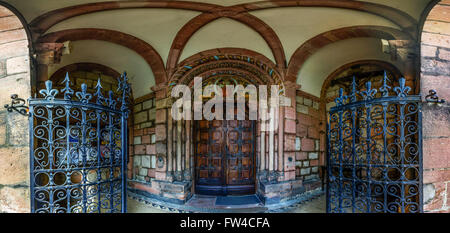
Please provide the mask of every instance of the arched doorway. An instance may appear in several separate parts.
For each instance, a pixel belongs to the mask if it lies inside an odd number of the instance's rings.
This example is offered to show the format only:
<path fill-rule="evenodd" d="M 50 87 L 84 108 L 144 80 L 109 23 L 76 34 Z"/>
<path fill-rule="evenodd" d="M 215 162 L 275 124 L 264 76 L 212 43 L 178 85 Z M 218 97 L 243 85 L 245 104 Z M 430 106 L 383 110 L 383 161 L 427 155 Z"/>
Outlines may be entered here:
<path fill-rule="evenodd" d="M 260 121 L 246 119 L 242 121 L 232 120 L 217 121 L 173 120 L 168 108 L 167 119 L 167 158 L 161 157 L 160 161 L 167 161 L 167 167 L 163 166 L 156 172 L 164 172 L 166 180 L 182 181 L 191 185 L 190 192 L 214 195 L 231 195 L 252 194 L 267 195 L 259 190 L 262 182 L 277 180 L 283 168 L 284 158 L 276 153 L 275 145 L 280 129 L 270 132 L 261 132 L 260 127 Z M 182 62 L 172 76 L 169 82 L 169 89 L 166 93 L 170 94 L 174 86 L 181 84 L 193 88 L 195 83 L 195 77 L 202 77 L 203 85 L 212 84 L 233 84 L 254 85 L 256 91 L 260 85 L 280 85 L 280 95 L 284 95 L 284 83 L 276 67 L 270 60 L 255 52 L 243 49 L 231 48 L 207 50 L 191 57 Z M 255 102 L 252 107 L 256 107 L 257 101 L 255 96 Z"/>
<path fill-rule="evenodd" d="M 384 63 L 367 61 L 359 64 L 352 64 L 337 72 L 337 79 L 331 82 L 328 93 L 333 93 L 337 90 L 337 95 L 327 110 L 328 125 L 327 134 L 328 143 L 327 152 L 327 212 L 350 212 L 357 213 L 366 212 L 403 213 L 407 212 L 414 213 L 422 211 L 422 169 L 420 96 L 414 94 L 412 80 L 404 80 L 395 69 Z M 387 71 L 383 68 L 392 68 Z"/>
<path fill-rule="evenodd" d="M 256 159 L 255 155 L 256 149 L 256 119 L 250 119 L 248 98 L 246 98 L 244 109 L 240 109 L 240 106 L 236 103 L 235 93 L 227 93 L 226 89 L 226 85 L 236 87 L 240 85 L 245 88 L 248 84 L 253 85 L 246 80 L 235 76 L 219 76 L 208 78 L 216 85 L 223 90 L 223 98 L 229 98 L 232 94 L 232 99 L 229 104 L 226 100 L 220 107 L 222 107 L 223 119 L 209 121 L 204 119 L 194 121 L 194 139 L 195 193 L 207 195 L 238 195 L 255 194 L 256 178 Z M 238 111 L 244 111 L 245 120 L 238 119 Z M 206 86 L 210 83 L 206 81 L 202 86 Z"/>

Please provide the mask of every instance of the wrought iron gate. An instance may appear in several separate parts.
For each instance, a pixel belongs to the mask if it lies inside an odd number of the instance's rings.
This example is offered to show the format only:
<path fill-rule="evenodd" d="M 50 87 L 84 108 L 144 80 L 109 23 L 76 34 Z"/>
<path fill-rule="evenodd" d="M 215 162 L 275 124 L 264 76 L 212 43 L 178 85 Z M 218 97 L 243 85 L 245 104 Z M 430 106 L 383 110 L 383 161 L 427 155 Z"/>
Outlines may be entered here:
<path fill-rule="evenodd" d="M 357 213 L 367 212 L 408 213 L 422 212 L 422 161 L 421 130 L 421 114 L 420 95 L 408 95 L 412 88 L 405 86 L 405 78 L 400 78 L 396 86 L 391 88 L 388 84 L 389 80 L 385 74 L 379 88 L 373 88 L 370 81 L 365 83 L 365 89 L 359 92 L 354 78 L 347 96 L 341 87 L 339 97 L 335 100 L 336 106 L 330 109 L 328 126 L 327 181 L 327 213 L 345 213 L 350 212 Z"/>
<path fill-rule="evenodd" d="M 70 88 L 70 80 L 67 73 L 63 83 L 65 87 L 60 90 L 53 88 L 52 81 L 45 81 L 46 88 L 38 92 L 43 98 L 29 98 L 30 150 L 30 162 L 31 208 L 32 212 L 43 213 L 101 213 L 126 212 L 126 197 L 127 125 L 128 109 L 127 104 L 130 91 L 126 73 L 119 78 L 117 96 L 111 90 L 106 98 L 102 93 L 102 87 L 99 79 L 95 87 L 96 91 L 93 95 L 88 92 L 88 85 L 84 83 L 80 86 L 81 90 L 76 92 Z"/>

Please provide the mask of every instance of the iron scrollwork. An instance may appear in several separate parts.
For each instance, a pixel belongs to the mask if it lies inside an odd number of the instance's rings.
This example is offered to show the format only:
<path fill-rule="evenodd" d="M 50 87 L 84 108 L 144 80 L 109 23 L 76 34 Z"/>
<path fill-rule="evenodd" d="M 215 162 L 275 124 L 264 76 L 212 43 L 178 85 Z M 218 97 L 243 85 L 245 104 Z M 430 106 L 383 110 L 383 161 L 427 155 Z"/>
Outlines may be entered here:
<path fill-rule="evenodd" d="M 376 89 L 370 81 L 357 86 L 365 86 L 364 90 L 357 90 L 354 77 L 348 96 L 341 88 L 339 97 L 335 100 L 336 106 L 331 108 L 329 115 L 327 142 L 327 181 L 327 213 L 340 213 L 351 212 L 356 213 L 371 212 L 394 213 L 414 213 L 423 211 L 422 182 L 421 110 L 420 95 L 410 95 L 411 88 L 407 86 L 405 78 L 400 78 L 396 84 L 388 79 L 386 73 Z"/>
<path fill-rule="evenodd" d="M 78 92 L 70 87 L 71 83 L 68 73 L 62 83 L 63 87 L 61 90 L 53 86 L 53 82 L 49 80 L 45 82 L 45 88 L 39 91 L 41 98 L 29 98 L 30 110 L 30 137 L 31 141 L 30 160 L 31 211 L 39 213 L 105 213 L 126 212 L 126 198 L 127 130 L 128 106 L 130 89 L 125 72 L 119 79 L 120 84 L 116 92 L 110 91 L 108 97 L 104 97 L 100 78 L 97 83 L 94 94 L 89 93 L 89 85 L 82 83 Z"/>
<path fill-rule="evenodd" d="M 24 99 L 20 98 L 19 98 L 17 94 L 12 94 L 11 97 L 12 100 L 10 105 L 8 104 L 7 104 L 4 106 L 7 110 L 9 112 L 15 111 L 21 114 L 22 115 L 26 116 L 30 115 L 28 113 L 29 108 L 30 107 L 26 106 L 26 102 Z"/>

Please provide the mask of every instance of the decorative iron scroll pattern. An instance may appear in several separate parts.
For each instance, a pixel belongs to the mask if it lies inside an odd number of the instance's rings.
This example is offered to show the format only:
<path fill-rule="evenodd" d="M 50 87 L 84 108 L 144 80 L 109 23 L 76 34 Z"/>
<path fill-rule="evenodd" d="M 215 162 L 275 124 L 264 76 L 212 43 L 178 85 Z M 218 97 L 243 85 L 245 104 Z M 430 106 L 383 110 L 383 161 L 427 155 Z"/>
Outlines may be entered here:
<path fill-rule="evenodd" d="M 102 87 L 99 79 L 96 86 L 96 92 L 92 94 L 88 92 L 88 86 L 83 83 L 80 87 L 80 91 L 75 91 L 70 87 L 71 83 L 68 73 L 62 83 L 65 87 L 60 90 L 53 88 L 53 83 L 49 80 L 45 82 L 45 89 L 39 90 L 40 98 L 29 98 L 30 112 L 30 159 L 31 211 L 38 213 L 105 213 L 126 212 L 126 180 L 127 138 L 126 133 L 130 87 L 127 81 L 127 76 L 125 72 L 119 79 L 120 84 L 116 93 L 109 91 L 107 99 L 102 93 Z"/>
<path fill-rule="evenodd" d="M 365 212 L 398 213 L 414 213 L 423 211 L 422 182 L 421 108 L 419 95 L 409 95 L 411 88 L 405 85 L 405 78 L 400 78 L 395 88 L 385 74 L 379 88 L 373 88 L 370 81 L 365 83 L 363 90 L 359 90 L 354 77 L 348 96 L 341 88 L 339 97 L 335 100 L 336 106 L 330 109 L 328 129 L 327 177 L 328 181 L 327 190 L 327 213 L 361 213 Z"/>

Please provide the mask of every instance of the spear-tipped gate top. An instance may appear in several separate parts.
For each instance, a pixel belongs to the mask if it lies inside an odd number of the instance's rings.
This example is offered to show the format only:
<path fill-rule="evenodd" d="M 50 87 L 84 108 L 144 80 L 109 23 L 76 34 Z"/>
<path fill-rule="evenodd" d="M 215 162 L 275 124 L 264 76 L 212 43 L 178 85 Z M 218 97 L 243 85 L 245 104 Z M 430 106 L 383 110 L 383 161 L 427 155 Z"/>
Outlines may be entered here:
<path fill-rule="evenodd" d="M 99 77 L 97 83 L 95 87 L 97 90 L 97 92 L 100 92 L 103 87 L 101 86 L 101 82 Z"/>
<path fill-rule="evenodd" d="M 129 87 L 127 73 L 125 72 L 119 77 L 118 78 L 118 87 L 117 91 L 121 92 L 125 92 L 125 93 L 129 92 Z"/>
<path fill-rule="evenodd" d="M 391 89 L 391 87 L 386 84 L 390 81 L 387 75 L 387 73 L 388 72 L 384 71 L 384 75 L 383 80 L 382 79 L 383 84 L 380 89 L 381 92 L 383 97 L 387 97 L 389 94 L 389 89 Z"/>
<path fill-rule="evenodd" d="M 351 102 L 355 102 L 356 100 L 356 96 L 357 92 L 356 87 L 356 81 L 355 76 L 353 76 L 352 81 L 352 88 L 350 96 L 351 100 Z"/>
<path fill-rule="evenodd" d="M 71 84 L 68 72 L 66 72 L 66 75 L 64 79 L 61 83 L 66 85 L 65 86 L 64 89 L 60 90 L 64 93 L 64 97 L 65 99 L 69 99 L 71 98 L 71 94 L 75 93 L 74 92 L 74 90 L 70 88 L 70 84 Z"/>
<path fill-rule="evenodd" d="M 97 98 L 96 102 L 97 104 L 101 104 L 101 102 L 104 98 L 104 96 L 102 94 L 102 88 L 100 79 L 99 77 L 97 83 L 95 87 L 96 88 L 96 92 L 94 94 Z"/>
<path fill-rule="evenodd" d="M 64 79 L 62 82 L 64 84 L 66 84 L 66 87 L 70 85 L 70 81 L 69 74 L 67 71 Z"/>

